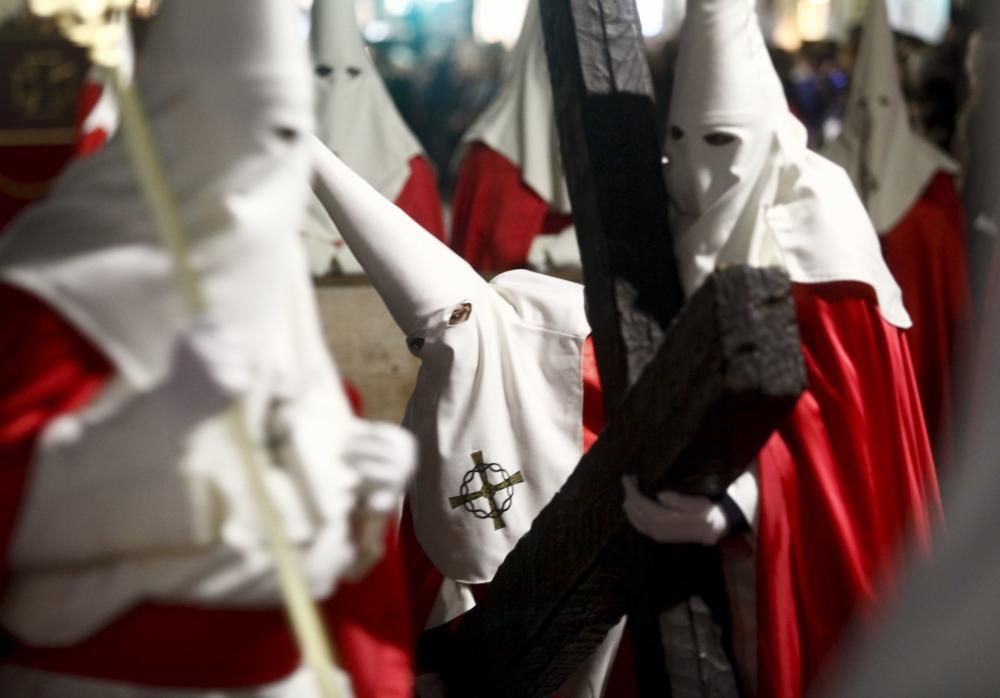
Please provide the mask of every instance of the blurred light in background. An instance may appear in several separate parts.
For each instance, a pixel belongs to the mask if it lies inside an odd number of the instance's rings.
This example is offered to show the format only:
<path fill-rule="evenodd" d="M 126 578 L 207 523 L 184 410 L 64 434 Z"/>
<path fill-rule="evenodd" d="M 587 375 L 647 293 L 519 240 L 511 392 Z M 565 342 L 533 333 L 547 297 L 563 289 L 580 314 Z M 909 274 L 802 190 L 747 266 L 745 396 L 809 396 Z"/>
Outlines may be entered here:
<path fill-rule="evenodd" d="M 802 40 L 798 25 L 797 0 L 774 0 L 771 10 L 772 28 L 771 39 L 776 46 L 786 51 L 796 51 L 801 46 Z"/>
<path fill-rule="evenodd" d="M 413 8 L 414 0 L 384 0 L 383 8 L 388 14 L 396 16 L 404 16 L 410 13 Z"/>
<path fill-rule="evenodd" d="M 819 41 L 825 39 L 828 34 L 830 11 L 830 0 L 799 0 L 797 7 L 797 27 L 799 35 L 803 41 Z"/>
<path fill-rule="evenodd" d="M 931 43 L 937 43 L 942 40 L 948 28 L 951 8 L 951 0 L 888 0 L 888 11 L 891 25 L 898 31 L 913 35 Z"/>
<path fill-rule="evenodd" d="M 896 30 L 931 43 L 941 42 L 948 27 L 953 0 L 756 0 L 757 9 L 764 27 L 776 45 L 785 50 L 796 51 L 804 41 L 846 40 L 849 28 L 861 21 L 869 1 L 886 2 L 892 26 Z M 359 26 L 364 27 L 368 41 L 378 42 L 392 36 L 409 33 L 399 23 L 408 22 L 415 11 L 432 11 L 436 21 L 456 13 L 451 8 L 444 16 L 439 12 L 450 6 L 467 13 L 471 7 L 473 38 L 480 43 L 499 43 L 508 48 L 512 47 L 519 34 L 528 0 L 355 0 Z M 679 31 L 685 11 L 685 0 L 635 0 L 643 33 L 646 38 L 673 37 Z M 467 36 L 468 25 L 451 27 L 452 22 L 446 22 L 449 26 L 436 26 L 436 33 L 457 31 Z M 313 0 L 296 0 L 306 14 Z M 388 35 L 380 21 L 388 21 L 393 30 Z"/>
<path fill-rule="evenodd" d="M 392 36 L 392 25 L 386 21 L 376 20 L 368 23 L 364 25 L 363 35 L 366 41 L 373 44 L 378 44 L 384 42 Z"/>
<path fill-rule="evenodd" d="M 644 37 L 655 37 L 660 35 L 664 31 L 665 9 L 666 3 L 662 0 L 636 0 L 636 4 L 640 21 L 642 32 Z"/>
<path fill-rule="evenodd" d="M 520 32 L 527 6 L 528 0 L 475 0 L 473 12 L 473 28 L 475 39 L 482 43 L 500 43 L 509 49 L 515 43 Z"/>

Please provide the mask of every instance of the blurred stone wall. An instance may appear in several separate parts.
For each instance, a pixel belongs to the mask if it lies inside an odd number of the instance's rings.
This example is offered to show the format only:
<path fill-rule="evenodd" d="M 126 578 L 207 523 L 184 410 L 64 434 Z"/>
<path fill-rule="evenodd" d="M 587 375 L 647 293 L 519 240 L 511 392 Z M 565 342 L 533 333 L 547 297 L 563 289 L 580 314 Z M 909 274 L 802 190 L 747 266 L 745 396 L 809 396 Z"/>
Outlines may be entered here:
<path fill-rule="evenodd" d="M 403 417 L 407 400 L 414 384 L 419 362 L 406 348 L 405 339 L 372 286 L 361 280 L 317 286 L 316 293 L 325 336 L 343 377 L 351 382 L 360 392 L 364 405 L 364 417 L 399 423 Z"/>

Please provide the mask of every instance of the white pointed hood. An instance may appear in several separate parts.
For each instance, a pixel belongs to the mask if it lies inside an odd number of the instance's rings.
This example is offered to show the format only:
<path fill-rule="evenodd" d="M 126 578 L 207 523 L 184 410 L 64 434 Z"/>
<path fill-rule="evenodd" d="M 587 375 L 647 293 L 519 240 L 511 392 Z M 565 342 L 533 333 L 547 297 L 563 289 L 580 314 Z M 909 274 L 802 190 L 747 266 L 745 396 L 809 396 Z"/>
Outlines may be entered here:
<path fill-rule="evenodd" d="M 316 71 L 317 133 L 320 139 L 346 163 L 389 200 L 396 200 L 410 175 L 409 161 L 423 152 L 422 147 L 402 118 L 366 50 L 356 20 L 353 0 L 315 0 L 312 9 L 311 43 Z"/>
<path fill-rule="evenodd" d="M 498 96 L 463 136 L 463 143 L 483 142 L 519 167 L 523 181 L 557 212 L 571 213 L 571 204 L 561 162 L 559 139 L 556 127 L 552 92 L 546 57 L 538 0 L 531 0 L 528 5 L 521 33 L 506 66 L 504 83 Z"/>
<path fill-rule="evenodd" d="M 470 265 L 395 207 L 314 140 L 316 177 L 313 185 L 408 340 L 410 350 L 422 360 L 404 423 L 420 437 L 421 465 L 412 482 L 410 499 L 417 536 L 433 562 L 446 577 L 466 583 L 489 582 L 504 558 L 576 466 L 582 450 L 582 399 L 581 362 L 583 343 L 590 332 L 584 310 L 583 286 L 524 270 L 507 271 L 487 283 Z M 485 476 L 496 486 L 509 475 L 520 477 L 498 492 L 496 504 L 504 510 L 500 522 L 488 516 L 488 499 L 461 501 L 463 496 L 479 490 Z M 475 472 L 477 453 L 496 467 L 480 476 Z"/>
<path fill-rule="evenodd" d="M 910 324 L 899 289 L 883 261 L 875 233 L 844 171 L 806 149 L 806 131 L 789 111 L 780 82 L 767 53 L 756 15 L 749 0 L 689 0 L 680 38 L 666 148 L 669 160 L 666 177 L 674 221 L 675 251 L 685 292 L 691 294 L 719 264 L 785 267 L 793 280 L 807 284 L 851 279 L 869 284 L 876 292 L 883 315 L 894 324 L 905 327 Z"/>
<path fill-rule="evenodd" d="M 894 48 L 894 40 L 884 0 L 871 0 L 866 15 L 841 136 L 824 151 L 828 157 L 845 168 L 859 193 L 879 234 L 888 234 L 918 200 L 937 172 L 957 172 L 957 164 L 911 128 Z"/>
<path fill-rule="evenodd" d="M 248 428 L 255 444 L 265 444 L 279 426 L 285 445 L 259 449 L 267 456 L 266 481 L 290 541 L 300 549 L 311 590 L 323 595 L 331 588 L 343 552 L 349 550 L 347 518 L 357 479 L 344 455 L 353 419 L 326 348 L 298 234 L 309 186 L 312 96 L 307 55 L 298 37 L 294 5 L 275 0 L 168 0 L 153 20 L 137 64 L 136 83 L 192 253 L 191 264 L 202 277 L 207 319 L 237 338 L 253 371 L 243 402 Z M 76 642 L 137 603 L 155 598 L 201 604 L 273 605 L 280 598 L 243 471 L 222 416 L 204 420 L 187 432 L 178 455 L 159 468 L 157 458 L 101 458 L 114 440 L 101 442 L 101 431 L 88 432 L 89 451 L 66 468 L 46 431 L 33 458 L 31 497 L 25 501 L 15 544 L 18 567 L 0 602 L 3 626 L 39 645 Z M 107 356 L 117 369 L 107 388 L 81 411 L 83 425 L 110 410 L 127 410 L 131 399 L 159 399 L 175 345 L 191 325 L 149 206 L 139 186 L 121 133 L 98 152 L 67 167 L 48 195 L 11 224 L 0 244 L 0 278 L 45 300 Z M 72 589 L 101 587 L 82 610 Z M 138 517 L 121 501 L 147 503 Z M 173 400 L 161 407 L 167 414 L 179 408 Z M 72 525 L 72 538 L 59 536 Z"/>
<path fill-rule="evenodd" d="M 239 0 L 213 0 L 192 13 L 186 0 L 171 0 L 162 7 L 139 62 L 136 83 L 194 251 L 194 264 L 205 273 L 208 306 L 224 325 L 241 325 L 274 304 L 288 278 L 273 272 L 291 256 L 302 257 L 294 239 L 294 221 L 303 214 L 308 187 L 308 155 L 303 146 L 293 143 L 311 130 L 311 88 L 305 51 L 289 50 L 285 41 L 295 42 L 294 14 L 261 0 L 240 5 Z M 155 224 L 136 180 L 124 137 L 118 136 L 96 154 L 67 167 L 44 202 L 16 220 L 0 245 L 0 275 L 45 297 L 109 354 L 132 384 L 141 389 L 155 383 L 166 369 L 173 340 L 187 322 Z M 270 22 L 280 29 L 262 32 L 258 26 Z M 273 202 L 283 191 L 286 198 L 279 207 Z M 246 41 L 257 32 L 262 35 L 258 41 Z M 241 265 L 229 260 L 242 256 Z"/>

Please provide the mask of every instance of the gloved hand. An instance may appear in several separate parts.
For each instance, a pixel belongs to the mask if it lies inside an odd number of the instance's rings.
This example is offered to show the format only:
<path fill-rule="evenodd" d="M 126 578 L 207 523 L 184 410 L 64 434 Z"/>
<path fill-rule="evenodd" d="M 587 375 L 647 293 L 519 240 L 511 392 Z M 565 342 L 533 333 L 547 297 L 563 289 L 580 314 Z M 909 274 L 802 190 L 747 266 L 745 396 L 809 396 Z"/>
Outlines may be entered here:
<path fill-rule="evenodd" d="M 395 510 L 416 464 L 416 440 L 408 430 L 390 423 L 359 420 L 346 445 L 344 455 L 346 461 L 361 476 L 360 496 L 363 508 L 376 513 L 384 514 Z"/>
<path fill-rule="evenodd" d="M 383 555 L 386 530 L 389 517 L 394 513 L 402 498 L 403 492 L 416 464 L 416 441 L 410 432 L 393 424 L 359 420 L 345 447 L 344 458 L 362 478 L 358 492 L 358 502 L 351 516 L 352 540 L 355 550 L 355 562 L 345 574 L 348 579 L 356 581 L 362 578 Z"/>
<path fill-rule="evenodd" d="M 730 523 L 721 505 L 703 497 L 687 495 L 670 491 L 659 492 L 655 501 L 640 493 L 636 477 L 627 475 L 623 477 L 625 496 L 623 508 L 629 521 L 639 532 L 660 543 L 716 545 L 730 531 Z"/>

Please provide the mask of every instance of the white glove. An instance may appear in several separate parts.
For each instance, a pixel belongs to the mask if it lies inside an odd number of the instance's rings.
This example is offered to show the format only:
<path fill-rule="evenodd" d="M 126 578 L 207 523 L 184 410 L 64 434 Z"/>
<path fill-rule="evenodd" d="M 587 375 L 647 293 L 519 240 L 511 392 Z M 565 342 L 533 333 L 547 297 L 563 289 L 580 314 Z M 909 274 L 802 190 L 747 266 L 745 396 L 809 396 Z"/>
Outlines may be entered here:
<path fill-rule="evenodd" d="M 729 531 L 730 524 L 725 513 L 720 505 L 704 497 L 687 495 L 670 491 L 659 492 L 656 501 L 646 497 L 639 490 L 636 478 L 632 476 L 623 476 L 623 484 L 625 492 L 624 511 L 630 523 L 640 532 L 659 543 L 716 545 Z"/>
<path fill-rule="evenodd" d="M 369 511 L 382 514 L 395 510 L 416 464 L 417 451 L 415 437 L 407 430 L 391 423 L 359 420 L 346 445 L 344 455 L 346 461 L 361 476 L 360 495 L 363 507 Z"/>
<path fill-rule="evenodd" d="M 348 464 L 360 475 L 361 481 L 358 491 L 358 502 L 351 516 L 351 537 L 355 552 L 355 561 L 344 575 L 351 581 L 361 580 L 382 556 L 388 518 L 398 507 L 407 483 L 416 463 L 417 454 L 416 441 L 409 431 L 389 423 L 358 420 L 345 448 L 344 457 Z"/>

